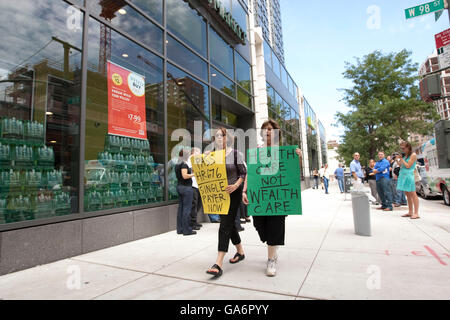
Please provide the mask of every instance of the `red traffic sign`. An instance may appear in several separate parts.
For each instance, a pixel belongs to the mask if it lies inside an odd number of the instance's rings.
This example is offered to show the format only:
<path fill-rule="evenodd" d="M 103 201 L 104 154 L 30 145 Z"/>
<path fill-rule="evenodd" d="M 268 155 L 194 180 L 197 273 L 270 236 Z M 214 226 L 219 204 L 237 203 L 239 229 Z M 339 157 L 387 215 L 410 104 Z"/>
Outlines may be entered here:
<path fill-rule="evenodd" d="M 436 48 L 439 49 L 448 45 L 449 43 L 450 45 L 450 29 L 448 29 L 436 35 L 435 34 Z"/>

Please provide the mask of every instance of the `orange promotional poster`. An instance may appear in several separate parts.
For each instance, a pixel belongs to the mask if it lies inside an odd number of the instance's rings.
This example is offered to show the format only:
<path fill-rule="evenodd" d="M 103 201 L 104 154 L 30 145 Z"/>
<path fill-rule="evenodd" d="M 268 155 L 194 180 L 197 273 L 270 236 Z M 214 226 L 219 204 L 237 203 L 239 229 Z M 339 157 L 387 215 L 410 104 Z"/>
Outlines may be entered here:
<path fill-rule="evenodd" d="M 118 65 L 108 61 L 108 134 L 124 136 L 132 138 L 147 139 L 146 117 L 145 94 L 145 77 L 124 68 Z"/>

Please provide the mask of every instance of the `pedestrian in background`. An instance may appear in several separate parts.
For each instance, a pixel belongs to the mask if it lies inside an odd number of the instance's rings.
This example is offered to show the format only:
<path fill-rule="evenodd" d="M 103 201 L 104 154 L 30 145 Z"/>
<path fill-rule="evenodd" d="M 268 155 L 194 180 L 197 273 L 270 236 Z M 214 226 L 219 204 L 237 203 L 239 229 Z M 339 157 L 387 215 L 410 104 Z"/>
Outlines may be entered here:
<path fill-rule="evenodd" d="M 234 139 L 229 133 L 226 128 L 220 128 L 215 133 L 213 139 L 216 150 L 225 150 L 226 170 L 228 182 L 228 186 L 225 191 L 230 194 L 230 206 L 228 214 L 221 217 L 220 226 L 218 236 L 219 240 L 218 247 L 218 253 L 216 263 L 206 272 L 218 278 L 223 274 L 222 266 L 224 258 L 229 248 L 230 239 L 237 251 L 233 258 L 228 261 L 233 265 L 245 259 L 245 256 L 240 236 L 235 224 L 236 217 L 238 213 L 238 209 L 242 200 L 242 196 L 243 184 L 245 180 L 247 172 L 244 163 L 243 155 L 238 151 L 232 148 Z"/>
<path fill-rule="evenodd" d="M 344 171 L 343 167 L 341 163 L 339 163 L 339 165 L 337 169 L 335 170 L 334 174 L 336 178 L 337 179 L 341 194 L 344 193 L 345 189 L 344 184 Z"/>
<path fill-rule="evenodd" d="M 394 207 L 400 207 L 403 205 L 407 205 L 407 200 L 405 194 L 402 190 L 398 190 L 397 186 L 399 174 L 401 169 L 400 161 L 401 160 L 397 157 L 401 155 L 398 153 L 394 153 L 392 159 L 392 165 L 391 163 L 392 171 L 392 179 L 393 199 Z"/>
<path fill-rule="evenodd" d="M 378 153 L 379 161 L 375 165 L 373 172 L 376 174 L 377 191 L 383 205 L 377 210 L 389 211 L 393 211 L 392 200 L 392 188 L 390 180 L 390 165 L 389 161 L 385 158 L 385 154 L 382 150 Z"/>
<path fill-rule="evenodd" d="M 419 219 L 419 200 L 416 192 L 415 179 L 415 172 L 417 161 L 417 155 L 412 150 L 412 145 L 408 142 L 402 142 L 401 147 L 402 151 L 405 156 L 402 158 L 399 154 L 397 158 L 401 166 L 397 184 L 397 189 L 405 192 L 407 199 L 408 203 L 409 213 L 402 217 L 409 217 L 412 219 Z"/>
<path fill-rule="evenodd" d="M 322 190 L 324 190 L 324 178 L 323 180 L 324 174 L 324 166 L 321 166 L 321 170 L 320 168 L 319 173 L 320 182 Z"/>
<path fill-rule="evenodd" d="M 313 172 L 313 174 L 314 184 L 313 189 L 318 189 L 319 187 L 319 182 L 320 176 L 318 171 L 316 167 Z"/>
<path fill-rule="evenodd" d="M 198 212 L 202 207 L 202 201 L 200 195 L 199 189 L 198 188 L 198 184 L 194 175 L 192 178 L 193 197 L 191 213 L 190 220 L 190 225 L 193 230 L 200 230 L 202 226 L 203 225 L 197 222 Z M 187 163 L 191 171 L 192 171 L 192 167 L 191 158 L 193 156 L 197 156 L 201 154 L 201 152 L 199 148 L 192 148 L 191 151 L 191 156 L 188 160 Z"/>
<path fill-rule="evenodd" d="M 177 190 L 179 197 L 179 204 L 177 218 L 177 233 L 187 236 L 196 234 L 190 225 L 190 220 L 192 208 L 193 195 L 192 180 L 194 175 L 188 165 L 187 161 L 190 155 L 190 151 L 186 148 L 182 148 L 179 154 L 179 158 L 178 163 L 175 168 L 176 177 L 178 181 Z"/>
<path fill-rule="evenodd" d="M 368 183 L 371 190 L 372 197 L 373 196 L 376 200 L 375 206 L 380 204 L 380 199 L 377 191 L 376 178 L 374 171 L 375 164 L 375 160 L 371 159 L 369 163 L 368 167 L 366 167 L 366 173 L 365 178 Z"/>
<path fill-rule="evenodd" d="M 354 159 L 351 163 L 350 165 L 350 169 L 353 179 L 353 188 L 356 190 L 360 188 L 360 186 L 363 182 L 364 177 L 364 173 L 363 173 L 360 161 L 360 155 L 357 151 L 355 154 L 354 152 Z"/>
<path fill-rule="evenodd" d="M 323 175 L 323 182 L 325 190 L 325 194 L 329 194 L 328 190 L 329 186 L 330 178 L 330 173 L 328 169 L 328 164 L 325 164 L 322 175 Z"/>

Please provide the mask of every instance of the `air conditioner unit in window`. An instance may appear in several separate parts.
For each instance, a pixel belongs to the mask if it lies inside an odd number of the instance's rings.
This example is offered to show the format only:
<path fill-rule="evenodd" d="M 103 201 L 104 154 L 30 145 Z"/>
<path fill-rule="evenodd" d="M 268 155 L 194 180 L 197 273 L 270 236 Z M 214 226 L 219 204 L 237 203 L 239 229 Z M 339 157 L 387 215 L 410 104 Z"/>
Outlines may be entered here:
<path fill-rule="evenodd" d="M 441 97 L 441 83 L 440 74 L 435 74 L 427 76 L 420 81 L 420 92 L 422 100 L 429 102 L 440 99 Z"/>

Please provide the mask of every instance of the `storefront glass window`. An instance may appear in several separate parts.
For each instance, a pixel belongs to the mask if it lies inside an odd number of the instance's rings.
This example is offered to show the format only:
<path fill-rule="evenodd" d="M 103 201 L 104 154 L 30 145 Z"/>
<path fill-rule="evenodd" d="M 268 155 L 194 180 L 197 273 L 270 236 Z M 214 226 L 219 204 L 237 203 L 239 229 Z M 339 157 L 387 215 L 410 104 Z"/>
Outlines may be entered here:
<path fill-rule="evenodd" d="M 210 58 L 211 62 L 222 70 L 226 74 L 231 78 L 234 79 L 234 67 L 233 50 L 220 36 L 214 29 L 210 28 L 209 36 L 210 44 Z"/>
<path fill-rule="evenodd" d="M 246 90 L 251 93 L 252 93 L 251 75 L 251 67 L 244 58 L 243 58 L 237 53 L 235 54 L 236 60 L 236 80 L 240 86 L 241 86 Z"/>
<path fill-rule="evenodd" d="M 89 53 L 87 87 L 86 139 L 85 150 L 85 211 L 91 212 L 115 208 L 145 205 L 164 201 L 164 145 L 163 62 L 160 58 L 114 31 L 106 27 L 111 36 L 109 56 L 104 56 L 100 39 L 105 27 L 92 18 L 89 23 Z"/>
<path fill-rule="evenodd" d="M 214 68 L 211 67 L 211 84 L 219 90 L 224 93 L 231 97 L 235 98 L 236 97 L 235 90 L 235 86 L 234 82 L 233 82 L 227 78 L 220 72 Z"/>
<path fill-rule="evenodd" d="M 172 0 L 166 0 L 167 12 L 166 10 L 167 26 L 168 30 L 174 34 L 191 47 L 203 56 L 206 57 L 207 48 L 206 39 L 206 22 L 199 12 L 192 8 L 188 1 Z"/>
<path fill-rule="evenodd" d="M 207 82 L 208 76 L 208 68 L 207 63 L 198 56 L 184 46 L 169 35 L 167 37 L 167 54 L 169 58 L 181 66 L 187 69 L 197 76 Z"/>
<path fill-rule="evenodd" d="M 171 158 L 172 151 L 177 155 L 180 149 L 172 150 L 182 141 L 171 141 L 172 133 L 178 129 L 187 129 L 191 134 L 193 144 L 196 142 L 193 140 L 200 137 L 194 137 L 194 122 L 198 121 L 202 122 L 203 132 L 209 129 L 209 97 L 208 86 L 190 76 L 171 64 L 167 64 L 167 103 L 168 133 L 169 143 L 168 150 L 170 161 L 168 165 L 169 187 L 169 199 L 174 200 L 178 198 L 176 189 L 177 181 L 174 168 L 178 161 L 178 156 Z M 176 139 L 180 138 L 177 135 Z"/>
<path fill-rule="evenodd" d="M 163 0 L 129 0 L 138 7 L 144 12 L 157 21 L 162 24 L 163 16 Z"/>
<path fill-rule="evenodd" d="M 246 106 L 247 108 L 252 109 L 252 97 L 244 90 L 238 86 L 237 91 L 237 100 L 242 104 Z"/>
<path fill-rule="evenodd" d="M 91 11 L 99 16 L 130 35 L 139 41 L 161 53 L 163 49 L 163 31 L 158 27 L 128 5 L 122 0 L 110 1 L 88 0 L 88 5 Z M 98 39 L 106 52 L 109 50 L 110 36 L 109 32 L 104 31 L 101 38 Z"/>
<path fill-rule="evenodd" d="M 41 1 L 23 0 L 19 2 L 0 1 L 0 10 L 2 44 L 0 48 L 0 224 L 55 217 L 78 212 L 79 187 L 80 115 L 82 38 L 83 13 L 75 9 L 70 10 L 68 4 L 62 1 Z M 76 17 L 73 24 L 67 24 L 68 11 Z"/>
<path fill-rule="evenodd" d="M 212 88 L 212 117 L 214 121 L 222 123 L 237 128 L 239 124 L 238 116 L 234 113 L 228 110 L 230 102 L 229 98 L 218 91 Z"/>

